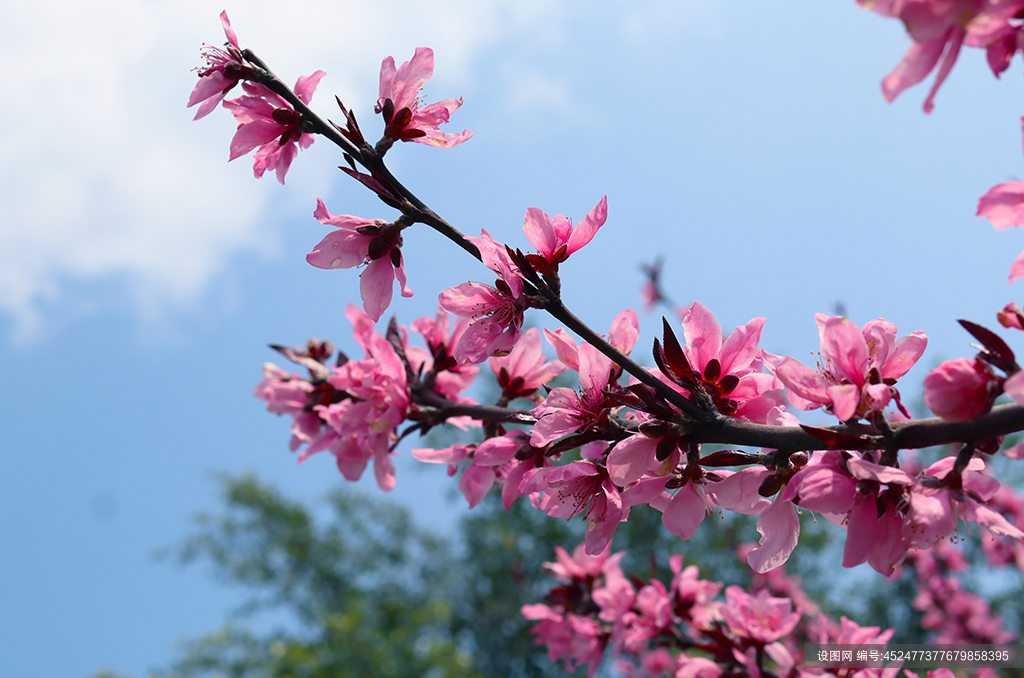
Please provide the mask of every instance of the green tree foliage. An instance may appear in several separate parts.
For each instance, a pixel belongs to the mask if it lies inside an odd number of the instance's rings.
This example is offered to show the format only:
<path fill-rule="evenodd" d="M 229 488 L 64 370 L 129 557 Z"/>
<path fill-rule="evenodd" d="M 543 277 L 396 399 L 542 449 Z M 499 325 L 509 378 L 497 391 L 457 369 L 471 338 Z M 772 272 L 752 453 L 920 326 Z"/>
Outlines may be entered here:
<path fill-rule="evenodd" d="M 404 509 L 347 492 L 334 492 L 328 497 L 331 519 L 317 522 L 308 508 L 283 498 L 278 492 L 250 477 L 224 480 L 227 509 L 222 517 L 200 517 L 197 533 L 186 542 L 179 555 L 184 562 L 207 560 L 220 580 L 248 588 L 253 596 L 243 612 L 276 611 L 275 618 L 288 617 L 275 630 L 261 634 L 233 623 L 188 645 L 181 659 L 160 675 L 170 678 L 228 677 L 247 678 L 363 678 L 367 676 L 421 677 L 476 676 L 469 655 L 458 648 L 450 632 L 452 609 L 445 592 L 452 590 L 457 571 L 448 543 L 418 529 Z"/>

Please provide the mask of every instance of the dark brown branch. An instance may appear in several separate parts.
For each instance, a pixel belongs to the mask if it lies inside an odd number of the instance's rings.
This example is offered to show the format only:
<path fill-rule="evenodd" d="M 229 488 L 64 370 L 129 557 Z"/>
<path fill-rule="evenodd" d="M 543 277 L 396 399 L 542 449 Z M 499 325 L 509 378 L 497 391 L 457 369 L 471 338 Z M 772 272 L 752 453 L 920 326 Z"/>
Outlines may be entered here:
<path fill-rule="evenodd" d="M 684 397 L 613 346 L 570 312 L 558 298 L 545 303 L 545 310 L 641 382 L 650 386 L 694 421 L 693 431 L 688 437 L 691 441 L 778 449 L 788 451 L 827 449 L 822 441 L 798 427 L 782 427 L 757 424 L 721 415 Z M 1003 405 L 972 421 L 950 423 L 937 418 L 893 423 L 893 437 L 887 438 L 864 426 L 842 426 L 830 427 L 835 432 L 861 436 L 857 445 L 843 445 L 852 449 L 912 449 L 952 443 L 967 443 L 984 440 L 1024 430 L 1024 409 L 1017 405 Z M 318 116 L 250 50 L 244 50 L 245 59 L 257 67 L 256 79 L 289 102 L 309 123 L 315 132 L 329 139 L 368 170 L 386 179 L 409 204 L 402 210 L 414 221 L 430 226 L 476 258 L 481 259 L 478 248 L 460 232 L 432 210 L 394 177 L 375 150 L 367 145 L 359 149 L 342 135 L 329 123 Z M 484 421 L 532 424 L 537 420 L 525 410 L 450 402 L 432 393 L 422 391 L 416 394 L 416 402 L 438 411 L 431 413 L 439 422 L 454 416 L 470 416 Z"/>
<path fill-rule="evenodd" d="M 413 400 L 432 423 L 440 423 L 450 418 L 460 416 L 469 416 L 475 419 L 486 422 L 495 422 L 516 423 L 530 425 L 536 423 L 537 418 L 530 414 L 530 410 L 475 404 L 460 403 L 451 401 L 438 394 L 424 388 L 418 388 L 413 393 Z"/>
<path fill-rule="evenodd" d="M 832 431 L 864 437 L 863 443 L 843 445 L 850 449 L 885 449 L 891 444 L 900 449 L 917 449 L 939 445 L 980 441 L 1024 430 L 1024 407 L 1014 404 L 996 406 L 988 413 L 971 421 L 961 422 L 948 422 L 939 418 L 931 418 L 891 423 L 894 435 L 891 441 L 882 435 L 872 434 L 868 427 L 861 425 L 828 427 Z M 710 427 L 697 427 L 690 435 L 690 439 L 700 442 L 770 448 L 790 451 L 827 449 L 823 442 L 798 427 L 784 427 L 758 424 L 720 415 Z"/>

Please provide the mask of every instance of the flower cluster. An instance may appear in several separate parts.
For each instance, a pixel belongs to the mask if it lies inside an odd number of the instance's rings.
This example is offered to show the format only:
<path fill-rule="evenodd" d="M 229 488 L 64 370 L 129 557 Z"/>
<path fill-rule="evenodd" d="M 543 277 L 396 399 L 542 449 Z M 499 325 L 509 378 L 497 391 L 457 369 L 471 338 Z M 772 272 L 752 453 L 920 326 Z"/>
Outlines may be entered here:
<path fill-rule="evenodd" d="M 673 577 L 667 585 L 654 577 L 647 582 L 624 574 L 620 564 L 625 552 L 609 555 L 609 549 L 590 556 L 581 544 L 572 555 L 558 547 L 555 562 L 545 564 L 545 569 L 559 584 L 546 595 L 543 603 L 523 605 L 521 612 L 526 619 L 537 622 L 532 629 L 537 644 L 546 646 L 552 661 L 563 660 L 568 671 L 587 663 L 589 677 L 595 676 L 608 648 L 616 658 L 616 668 L 630 676 L 702 678 L 773 675 L 801 677 L 847 675 L 847 669 L 803 669 L 805 643 L 862 644 L 887 642 L 894 632 L 859 625 L 844 617 L 837 623 L 813 608 L 804 609 L 793 601 L 807 598 L 794 580 L 776 576 L 774 583 L 786 582 L 788 591 L 781 597 L 766 584 L 748 591 L 738 586 L 724 587 L 724 601 L 720 597 L 724 584 L 700 578 L 697 566 L 684 566 L 682 557 L 674 554 L 669 562 Z M 864 669 L 856 674 L 862 678 L 895 677 L 897 669 Z"/>
<path fill-rule="evenodd" d="M 990 475 L 984 459 L 999 447 L 1024 402 L 1024 374 L 1004 340 L 976 323 L 960 322 L 982 346 L 976 357 L 945 361 L 924 380 L 924 399 L 941 420 L 912 420 L 897 386 L 926 351 L 927 337 L 920 330 L 897 339 L 897 326 L 880 318 L 859 327 L 844 316 L 816 315 L 820 344 L 816 367 L 760 348 L 765 319 L 757 316 L 727 335 L 710 310 L 698 302 L 676 310 L 683 339 L 668 320 L 653 347 L 654 366 L 644 369 L 631 356 L 641 330 L 634 310 L 620 311 L 603 337 L 569 312 L 561 296 L 560 266 L 589 243 L 608 220 L 606 196 L 578 224 L 530 206 L 524 216 L 524 235 L 535 251 L 524 253 L 482 229 L 479 237 L 464 237 L 395 179 L 382 160 L 395 141 L 413 141 L 450 149 L 473 136 L 439 131 L 463 100 L 424 104 L 419 93 L 434 71 L 434 51 L 420 47 L 405 64 L 383 59 L 376 110 L 384 120 L 383 136 L 374 146 L 366 142 L 352 112 L 341 106 L 346 125 L 330 125 L 308 109 L 322 70 L 286 86 L 251 51 L 243 50 L 224 13 L 225 49 L 209 47 L 189 102 L 201 119 L 221 103 L 238 121 L 230 159 L 253 152 L 256 177 L 274 169 L 281 184 L 298 151 L 322 133 L 342 148 L 347 172 L 402 214 L 384 219 L 332 214 L 320 199 L 313 216 L 332 229 L 305 258 L 321 269 L 359 268 L 363 311 L 350 304 L 345 312 L 364 357 L 352 360 L 325 342 L 312 341 L 304 348 L 273 347 L 309 372 L 305 377 L 268 364 L 256 393 L 271 412 L 292 417 L 291 448 L 302 459 L 329 450 L 344 478 L 358 480 L 372 461 L 377 482 L 384 491 L 395 487 L 395 449 L 404 436 L 452 424 L 461 438 L 441 449 L 417 447 L 413 458 L 445 465 L 472 509 L 497 487 L 507 509 L 521 496 L 552 517 L 586 521 L 586 537 L 573 556 L 561 550 L 549 570 L 561 583 L 543 603 L 522 608 L 552 659 L 595 673 L 609 648 L 631 675 L 691 677 L 751 675 L 824 676 L 832 673 L 801 668 L 803 642 L 884 643 L 892 632 L 826 618 L 781 569 L 800 540 L 800 507 L 845 528 L 844 567 L 866 563 L 887 576 L 907 561 L 915 566 L 923 586 L 919 604 L 933 628 L 961 625 L 949 638 L 996 642 L 1004 637 L 997 624 L 980 624 L 988 610 L 956 588 L 951 557 L 939 568 L 962 519 L 986 528 L 982 549 L 994 561 L 1024 563 L 1024 502 Z M 859 4 L 903 22 L 915 44 L 882 86 L 889 101 L 938 67 L 926 112 L 964 45 L 986 49 L 991 70 L 999 76 L 1023 42 L 1024 0 L 859 0 Z M 702 579 L 674 556 L 670 583 L 626 577 L 609 549 L 618 525 L 645 505 L 659 512 L 665 529 L 686 541 L 717 510 L 757 516 L 759 542 L 741 553 L 758 577 L 748 590 Z M 418 224 L 432 227 L 477 256 L 495 277 L 493 285 L 470 281 L 441 291 L 438 313 L 410 325 L 424 340 L 418 345 L 394 319 L 381 335 L 374 326 L 390 305 L 397 280 L 402 296 L 412 296 L 405 275 L 404 229 Z M 983 195 L 977 210 L 998 228 L 1024 224 L 1024 182 L 1008 182 Z M 922 469 L 899 457 L 902 450 L 956 442 L 958 451 Z M 486 361 L 501 392 L 493 404 L 480 404 L 466 394 Z M 670 304 L 660 284 L 661 263 L 646 269 L 645 302 Z M 787 408 L 823 411 L 839 420 L 827 428 L 802 425 Z M 525 312 L 543 308 L 567 329 L 526 329 Z M 1002 326 L 1024 330 L 1024 312 L 1011 303 L 997 315 Z M 1003 392 L 1017 403 L 988 414 Z M 1023 254 L 1012 267 L 1010 280 L 1024 276 Z M 1024 458 L 1024 443 L 1004 451 L 1008 458 Z M 239 82 L 244 95 L 224 100 Z M 544 355 L 543 335 L 557 359 Z"/>

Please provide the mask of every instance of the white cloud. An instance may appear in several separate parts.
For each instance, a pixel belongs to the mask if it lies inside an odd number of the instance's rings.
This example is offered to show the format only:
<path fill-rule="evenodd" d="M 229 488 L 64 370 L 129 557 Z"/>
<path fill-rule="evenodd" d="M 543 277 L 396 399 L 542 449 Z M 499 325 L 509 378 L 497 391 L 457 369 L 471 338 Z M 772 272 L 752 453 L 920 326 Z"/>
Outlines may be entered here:
<path fill-rule="evenodd" d="M 211 280 L 241 252 L 273 253 L 276 244 L 274 226 L 260 221 L 269 200 L 282 197 L 270 175 L 258 183 L 225 162 L 232 121 L 216 113 L 196 124 L 183 106 L 194 83 L 200 43 L 222 43 L 218 15 L 224 2 L 164 0 L 101 0 L 89 4 L 64 0 L 30 5 L 7 3 L 0 12 L 0 68 L 6 77 L 0 92 L 0 206 L 0 310 L 14 319 L 16 337 L 27 338 L 47 328 L 47 319 L 65 313 L 70 291 L 78 284 L 128 280 L 135 305 L 145 315 L 194 304 L 206 291 Z M 292 7 L 268 0 L 250 0 L 226 6 L 244 47 L 252 46 L 287 80 L 322 67 L 329 74 L 321 88 L 341 95 L 348 105 L 365 111 L 375 94 L 379 58 L 392 53 L 399 62 L 409 58 L 417 45 L 432 45 L 438 50 L 439 92 L 469 81 L 474 57 L 498 42 L 516 43 L 526 27 L 534 42 L 556 43 L 562 39 L 569 3 L 515 0 L 377 0 L 312 0 Z M 569 107 L 563 87 L 531 71 L 517 72 L 512 82 L 521 101 L 545 100 L 556 109 Z"/>

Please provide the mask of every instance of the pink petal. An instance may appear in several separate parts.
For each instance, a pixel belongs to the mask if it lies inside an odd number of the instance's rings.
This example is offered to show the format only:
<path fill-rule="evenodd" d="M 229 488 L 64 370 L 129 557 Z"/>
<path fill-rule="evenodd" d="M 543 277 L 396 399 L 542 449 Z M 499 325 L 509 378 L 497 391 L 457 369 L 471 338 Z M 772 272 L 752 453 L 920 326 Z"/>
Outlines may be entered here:
<path fill-rule="evenodd" d="M 428 463 L 435 463 L 456 464 L 466 460 L 468 457 L 468 450 L 465 445 L 457 444 L 450 447 L 441 449 L 427 448 L 411 449 L 411 455 L 418 461 Z"/>
<path fill-rule="evenodd" d="M 619 313 L 613 321 L 610 328 L 609 337 L 609 342 L 617 349 L 625 355 L 629 355 L 639 335 L 639 324 L 637 315 L 635 311 L 630 308 Z"/>
<path fill-rule="evenodd" d="M 747 555 L 747 562 L 755 572 L 763 574 L 780 566 L 786 562 L 797 545 L 800 532 L 799 518 L 792 504 L 782 498 L 780 493 L 770 507 L 760 514 L 757 523 L 757 530 L 762 535 L 758 546 L 754 547 Z"/>
<path fill-rule="evenodd" d="M 736 512 L 749 515 L 759 514 L 769 506 L 770 501 L 759 495 L 758 490 L 761 482 L 773 472 L 763 467 L 751 467 L 735 473 L 721 481 L 708 484 L 705 489 L 706 493 L 715 503 L 724 508 Z"/>
<path fill-rule="evenodd" d="M 396 111 L 406 107 L 415 108 L 415 99 L 423 85 L 432 77 L 434 66 L 434 54 L 431 48 L 421 47 L 416 49 L 413 58 L 399 66 L 391 82 L 390 92 L 384 93 L 384 64 L 382 64 L 381 81 L 381 98 L 392 98 Z M 393 59 L 390 66 L 393 67 Z"/>
<path fill-rule="evenodd" d="M 1024 252 L 1021 252 L 1011 265 L 1008 280 L 1011 283 L 1024 276 Z"/>
<path fill-rule="evenodd" d="M 469 326 L 456 346 L 453 355 L 458 364 L 476 364 L 482 362 L 492 354 L 492 347 L 505 330 L 504 326 L 487 318 L 479 318 Z"/>
<path fill-rule="evenodd" d="M 860 480 L 870 480 L 884 484 L 897 484 L 909 486 L 915 485 L 912 477 L 904 471 L 888 466 L 881 466 L 862 459 L 853 458 L 848 460 L 847 467 L 854 478 Z"/>
<path fill-rule="evenodd" d="M 757 355 L 760 338 L 765 318 L 753 318 L 745 326 L 736 328 L 725 341 L 721 349 L 719 356 L 722 374 L 730 374 L 749 367 Z"/>
<path fill-rule="evenodd" d="M 607 216 L 607 197 L 603 196 L 597 205 L 575 228 L 569 237 L 567 245 L 567 255 L 574 253 L 590 242 L 600 227 L 606 222 Z"/>
<path fill-rule="evenodd" d="M 448 312 L 462 317 L 477 318 L 490 312 L 504 303 L 504 299 L 495 288 L 480 283 L 468 282 L 455 287 L 445 289 L 439 296 L 439 304 L 442 309 Z"/>
<path fill-rule="evenodd" d="M 623 487 L 641 478 L 656 460 L 655 455 L 660 440 L 651 438 L 638 434 L 629 437 L 617 443 L 608 455 L 607 464 L 609 475 L 616 484 Z"/>
<path fill-rule="evenodd" d="M 404 267 L 404 255 L 400 255 L 400 261 L 399 265 L 395 270 L 395 275 L 400 287 L 401 296 L 408 298 L 414 295 L 413 291 L 408 287 L 407 282 L 406 273 Z"/>
<path fill-rule="evenodd" d="M 424 136 L 413 139 L 413 141 L 430 145 L 440 148 L 450 148 L 460 144 L 473 137 L 473 133 L 467 130 L 460 133 L 443 133 L 434 128 L 423 130 L 427 133 Z"/>
<path fill-rule="evenodd" d="M 862 332 L 851 320 L 842 316 L 833 316 L 826 320 L 821 331 L 821 352 L 827 363 L 826 369 L 838 377 L 847 379 L 858 386 L 863 386 L 868 369 L 869 354 L 867 344 Z"/>
<path fill-rule="evenodd" d="M 310 104 L 313 95 L 319 82 L 326 74 L 323 70 L 318 70 L 309 76 L 302 76 L 298 78 L 294 90 L 295 94 L 306 104 Z"/>
<path fill-rule="evenodd" d="M 595 401 L 600 399 L 601 392 L 607 387 L 613 365 L 612 361 L 592 345 L 585 343 L 580 349 L 579 355 L 580 359 L 579 375 L 581 385 L 586 393 L 590 394 Z"/>
<path fill-rule="evenodd" d="M 826 390 L 828 383 L 820 373 L 812 369 L 790 356 L 776 356 L 763 352 L 764 362 L 785 385 L 790 399 L 793 405 L 800 409 L 807 410 L 814 409 L 831 402 Z"/>
<path fill-rule="evenodd" d="M 855 415 L 861 399 L 861 392 L 859 388 L 852 384 L 847 384 L 843 385 L 836 385 L 827 387 L 826 391 L 832 403 L 833 413 L 842 421 L 847 421 L 853 418 Z"/>
<path fill-rule="evenodd" d="M 230 44 L 236 48 L 240 49 L 238 39 L 234 30 L 232 29 L 226 10 L 221 12 L 220 17 L 225 34 Z"/>
<path fill-rule="evenodd" d="M 611 484 L 611 480 L 605 479 L 602 483 L 602 491 L 594 497 L 587 515 L 587 526 L 585 538 L 585 552 L 590 555 L 597 555 L 604 551 L 613 537 L 618 524 L 628 517 L 629 509 L 622 506 L 620 495 Z"/>
<path fill-rule="evenodd" d="M 907 550 L 907 545 L 902 537 L 903 520 L 890 506 L 882 517 L 878 519 L 878 524 L 875 542 L 868 556 L 868 562 L 873 569 L 887 577 L 894 572 L 895 568 L 905 557 Z"/>
<path fill-rule="evenodd" d="M 324 269 L 349 268 L 362 264 L 367 257 L 369 244 L 371 238 L 352 231 L 338 230 L 327 235 L 306 257 L 306 261 L 313 266 Z"/>
<path fill-rule="evenodd" d="M 842 564 L 843 568 L 851 568 L 866 561 L 871 550 L 876 537 L 877 521 L 877 509 L 874 497 L 862 497 L 854 505 L 848 516 L 847 523 L 847 538 L 844 548 Z"/>
<path fill-rule="evenodd" d="M 560 328 L 554 331 L 544 329 L 545 336 L 549 343 L 555 350 L 559 360 L 569 368 L 578 371 L 579 365 L 578 346 L 575 341 L 564 329 Z"/>
<path fill-rule="evenodd" d="M 531 207 L 526 213 L 524 227 L 524 231 L 529 241 L 540 255 L 547 259 L 551 258 L 560 245 L 557 241 L 556 235 L 549 216 L 540 209 Z"/>
<path fill-rule="evenodd" d="M 379 319 L 390 303 L 392 297 L 395 270 L 389 257 L 385 256 L 370 263 L 364 270 L 360 276 L 360 291 L 364 309 L 369 317 L 375 322 Z"/>
<path fill-rule="evenodd" d="M 969 497 L 965 497 L 965 519 L 988 528 L 992 533 L 1017 539 L 1024 539 L 1024 532 L 1008 522 L 1002 514 L 983 504 L 977 502 Z"/>
<path fill-rule="evenodd" d="M 785 500 L 797 502 L 801 506 L 816 512 L 842 514 L 850 510 L 855 499 L 856 483 L 854 479 L 839 472 L 837 468 L 830 465 L 818 464 L 807 466 L 796 474 L 789 482 L 783 494 Z"/>
<path fill-rule="evenodd" d="M 979 199 L 976 216 L 987 218 L 996 229 L 1004 230 L 1012 226 L 1024 226 L 1024 181 L 1011 181 L 995 185 Z"/>
<path fill-rule="evenodd" d="M 694 302 L 685 312 L 682 319 L 685 341 L 685 351 L 692 367 L 702 373 L 709 360 L 717 358 L 722 344 L 722 332 L 719 324 L 710 311 L 698 302 Z"/>
<path fill-rule="evenodd" d="M 693 536 L 707 514 L 707 507 L 705 499 L 699 494 L 693 483 L 687 483 L 670 500 L 663 513 L 662 521 L 665 528 L 670 532 L 677 535 L 686 540 Z"/>
<path fill-rule="evenodd" d="M 272 121 L 256 120 L 241 125 L 233 136 L 230 146 L 229 161 L 245 155 L 257 147 L 275 140 L 283 133 L 284 127 Z"/>
<path fill-rule="evenodd" d="M 489 491 L 495 482 L 496 476 L 493 468 L 474 464 L 465 470 L 459 482 L 459 488 L 468 501 L 470 510 L 479 504 Z"/>
<path fill-rule="evenodd" d="M 927 338 L 924 332 L 919 330 L 901 338 L 896 342 L 894 351 L 881 367 L 881 377 L 886 378 L 898 379 L 903 376 L 913 367 L 923 354 L 927 346 Z"/>
<path fill-rule="evenodd" d="M 891 102 L 904 90 L 922 81 L 933 69 L 941 57 L 947 41 L 947 34 L 927 42 L 914 42 L 905 54 L 903 60 L 882 80 L 882 92 L 886 101 Z"/>
<path fill-rule="evenodd" d="M 1024 369 L 1009 377 L 1004 383 L 1004 390 L 1017 404 L 1024 404 Z"/>
<path fill-rule="evenodd" d="M 947 77 L 955 63 L 965 36 L 965 32 L 963 28 L 957 27 L 951 29 L 950 44 L 946 51 L 935 80 L 923 105 L 923 109 L 926 114 L 930 114 L 934 107 L 934 99 L 940 86 L 941 86 Z"/>
<path fill-rule="evenodd" d="M 386 451 L 378 451 L 374 456 L 374 468 L 375 476 L 378 486 L 383 491 L 388 492 L 395 488 L 396 480 L 395 465 L 391 454 Z"/>

